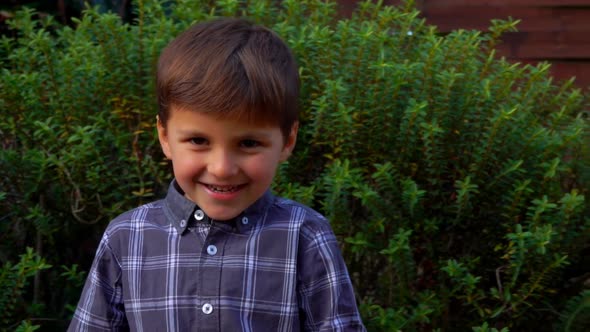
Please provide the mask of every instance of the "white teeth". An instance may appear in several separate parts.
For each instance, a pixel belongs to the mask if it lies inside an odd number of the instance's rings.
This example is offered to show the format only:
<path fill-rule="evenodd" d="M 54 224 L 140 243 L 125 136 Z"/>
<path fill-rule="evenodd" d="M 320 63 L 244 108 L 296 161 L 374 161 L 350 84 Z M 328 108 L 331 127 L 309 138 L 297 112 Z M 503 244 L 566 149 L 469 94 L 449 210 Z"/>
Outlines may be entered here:
<path fill-rule="evenodd" d="M 217 192 L 224 193 L 236 191 L 239 188 L 236 186 L 225 186 L 219 187 L 221 186 L 208 185 L 207 187 L 211 190 Z"/>

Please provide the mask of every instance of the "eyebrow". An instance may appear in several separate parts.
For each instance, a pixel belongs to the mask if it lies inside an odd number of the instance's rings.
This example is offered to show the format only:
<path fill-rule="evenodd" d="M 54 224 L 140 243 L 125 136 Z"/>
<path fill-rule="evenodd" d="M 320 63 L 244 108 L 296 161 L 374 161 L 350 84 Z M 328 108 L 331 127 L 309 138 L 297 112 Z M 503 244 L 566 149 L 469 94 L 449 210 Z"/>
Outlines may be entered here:
<path fill-rule="evenodd" d="M 179 135 L 182 136 L 203 136 L 207 137 L 210 136 L 205 133 L 199 131 L 191 130 L 193 129 L 189 129 L 185 130 L 178 130 Z"/>
<path fill-rule="evenodd" d="M 264 139 L 268 140 L 271 139 L 272 135 L 265 131 L 263 132 L 247 132 L 241 135 L 236 136 L 241 139 L 255 138 L 260 139 Z"/>
<path fill-rule="evenodd" d="M 253 139 L 251 138 L 269 140 L 272 138 L 272 134 L 265 130 L 259 130 L 261 131 L 247 132 L 234 137 L 240 140 L 243 139 Z M 204 132 L 190 129 L 184 130 L 180 129 L 178 132 L 180 136 L 202 136 L 206 138 L 210 137 L 210 135 Z"/>

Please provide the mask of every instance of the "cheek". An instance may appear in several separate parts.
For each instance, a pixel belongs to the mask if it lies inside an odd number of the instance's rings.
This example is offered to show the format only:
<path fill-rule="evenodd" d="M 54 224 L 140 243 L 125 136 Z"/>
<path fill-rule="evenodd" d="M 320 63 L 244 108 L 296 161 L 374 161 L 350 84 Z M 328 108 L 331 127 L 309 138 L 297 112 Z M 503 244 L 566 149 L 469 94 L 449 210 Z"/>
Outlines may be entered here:
<path fill-rule="evenodd" d="M 185 176 L 190 176 L 195 174 L 199 172 L 203 166 L 201 162 L 198 161 L 201 159 L 191 156 L 187 153 L 181 153 L 177 154 L 173 161 L 173 167 L 176 177 Z"/>
<path fill-rule="evenodd" d="M 268 183 L 272 182 L 276 169 L 278 165 L 278 160 L 275 155 L 258 156 L 247 161 L 244 165 L 244 172 L 247 173 L 250 178 L 255 179 L 262 182 Z"/>

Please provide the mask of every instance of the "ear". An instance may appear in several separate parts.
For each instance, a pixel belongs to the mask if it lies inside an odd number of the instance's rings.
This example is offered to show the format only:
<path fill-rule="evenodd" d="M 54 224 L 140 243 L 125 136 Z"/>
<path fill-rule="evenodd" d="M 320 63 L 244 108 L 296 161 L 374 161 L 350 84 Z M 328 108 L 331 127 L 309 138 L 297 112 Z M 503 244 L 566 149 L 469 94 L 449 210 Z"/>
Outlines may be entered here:
<path fill-rule="evenodd" d="M 292 152 L 296 144 L 298 129 L 299 123 L 295 122 L 291 128 L 291 130 L 286 140 L 282 149 L 280 158 L 280 162 L 286 161 L 288 159 Z"/>
<path fill-rule="evenodd" d="M 158 138 L 163 152 L 165 156 L 169 159 L 171 159 L 171 154 L 168 135 L 165 127 L 158 116 L 157 117 L 157 124 Z"/>

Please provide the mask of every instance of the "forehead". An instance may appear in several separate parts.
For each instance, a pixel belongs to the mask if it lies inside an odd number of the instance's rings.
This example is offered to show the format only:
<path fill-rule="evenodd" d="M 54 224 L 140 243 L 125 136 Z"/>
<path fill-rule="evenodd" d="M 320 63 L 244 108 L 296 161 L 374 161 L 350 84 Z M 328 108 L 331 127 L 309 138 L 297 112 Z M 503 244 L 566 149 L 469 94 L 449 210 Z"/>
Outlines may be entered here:
<path fill-rule="evenodd" d="M 238 122 L 250 125 L 265 125 L 270 126 L 279 125 L 280 119 L 278 112 L 267 109 L 259 109 L 252 107 L 246 107 L 242 106 L 230 109 L 213 109 L 198 107 L 172 105 L 169 109 L 169 117 L 172 117 L 174 113 L 185 113 L 185 112 L 202 114 L 219 120 L 226 120 Z"/>
<path fill-rule="evenodd" d="M 167 126 L 171 129 L 185 131 L 185 132 L 197 130 L 201 132 L 213 132 L 222 130 L 228 132 L 241 133 L 247 131 L 263 134 L 267 132 L 271 134 L 276 131 L 280 131 L 280 127 L 278 123 L 261 117 L 257 118 L 252 116 L 251 112 L 247 113 L 238 111 L 225 114 L 175 107 L 171 107 Z"/>

